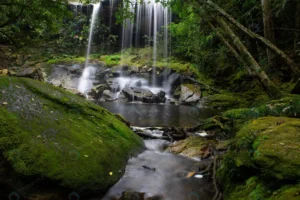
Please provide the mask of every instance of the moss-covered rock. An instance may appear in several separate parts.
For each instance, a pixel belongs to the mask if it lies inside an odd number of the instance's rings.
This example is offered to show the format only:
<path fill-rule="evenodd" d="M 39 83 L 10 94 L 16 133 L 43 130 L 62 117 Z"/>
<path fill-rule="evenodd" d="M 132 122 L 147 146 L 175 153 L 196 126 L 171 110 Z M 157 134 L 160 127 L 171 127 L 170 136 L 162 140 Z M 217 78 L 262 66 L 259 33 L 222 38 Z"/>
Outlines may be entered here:
<path fill-rule="evenodd" d="M 248 120 L 266 116 L 278 116 L 295 117 L 299 117 L 300 115 L 300 95 L 290 95 L 288 96 L 278 100 L 274 100 L 260 106 L 255 107 L 251 108 L 242 108 L 230 110 L 225 112 L 223 115 L 232 119 L 239 119 Z"/>
<path fill-rule="evenodd" d="M 30 79 L 2 77 L 0 79 L 0 148 L 4 156 L 8 161 L 16 172 L 26 176 L 41 176 L 57 182 L 62 186 L 75 189 L 84 188 L 87 190 L 102 190 L 107 188 L 118 181 L 122 174 L 128 158 L 139 150 L 142 145 L 141 139 L 131 131 L 129 127 L 118 119 L 112 114 L 106 110 L 64 90 L 57 88 L 47 84 L 38 82 Z"/>
<path fill-rule="evenodd" d="M 259 106 L 250 108 L 241 108 L 229 110 L 223 113 L 223 116 L 230 119 L 234 122 L 235 129 L 240 129 L 243 124 L 249 120 L 254 119 L 256 119 L 260 117 L 273 116 L 297 117 L 299 117 L 300 115 L 300 95 L 289 95 L 279 100 L 273 100 L 267 103 L 265 103 Z"/>
<path fill-rule="evenodd" d="M 286 191 L 284 188 L 275 193 L 274 184 L 279 183 L 280 187 L 287 182 L 297 183 L 300 179 L 300 171 L 299 173 L 300 163 L 299 155 L 300 147 L 300 119 L 295 118 L 277 117 L 265 117 L 250 121 L 239 131 L 231 144 L 231 148 L 229 150 L 224 156 L 221 167 L 218 171 L 218 177 L 223 186 L 226 198 L 227 199 L 239 199 L 240 193 L 245 192 L 245 195 L 249 195 L 244 199 L 265 199 L 270 198 L 273 194 L 272 192 L 277 195 L 291 195 L 287 190 L 292 190 L 293 185 L 288 187 Z M 253 179 L 248 179 L 252 176 L 259 176 L 262 183 L 253 183 Z M 246 185 L 237 186 L 246 181 Z M 249 194 L 258 195 L 250 198 Z M 272 184 L 266 185 L 265 182 L 271 182 Z M 299 193 L 298 196 L 291 199 L 295 199 L 299 198 Z M 272 191 L 271 193 L 266 191 Z"/>
<path fill-rule="evenodd" d="M 222 110 L 226 109 L 230 109 L 242 107 L 247 103 L 241 98 L 237 95 L 231 94 L 213 94 L 215 95 L 204 96 L 201 101 L 200 104 L 200 106 L 202 106 L 217 109 L 222 109 Z"/>
<path fill-rule="evenodd" d="M 193 158 L 195 157 L 200 158 L 206 158 L 211 155 L 211 150 L 215 145 L 215 141 L 206 139 L 201 137 L 190 137 L 184 140 L 181 140 L 175 143 L 170 145 L 168 148 L 169 151 L 176 154 L 179 154 Z"/>
<path fill-rule="evenodd" d="M 254 177 L 251 177 L 242 184 L 238 184 L 233 187 L 234 188 L 229 194 L 225 194 L 224 199 L 233 200 L 239 200 L 243 199 L 252 200 L 257 200 L 261 199 L 270 200 L 299 200 L 300 198 L 300 184 L 279 186 L 279 189 L 271 189 L 274 184 L 273 182 L 269 183 L 267 181 L 263 181 L 263 180 L 256 176 L 252 176 Z"/>

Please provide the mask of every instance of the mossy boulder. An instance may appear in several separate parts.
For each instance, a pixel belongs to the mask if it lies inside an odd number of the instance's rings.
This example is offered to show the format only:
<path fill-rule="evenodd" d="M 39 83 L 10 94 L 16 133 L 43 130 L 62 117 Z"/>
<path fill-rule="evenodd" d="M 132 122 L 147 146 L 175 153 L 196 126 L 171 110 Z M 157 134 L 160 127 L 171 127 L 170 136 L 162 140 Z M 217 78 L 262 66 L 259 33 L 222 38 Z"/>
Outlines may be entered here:
<path fill-rule="evenodd" d="M 262 117 L 271 116 L 275 116 L 280 117 L 278 116 L 291 117 L 299 117 L 300 115 L 300 95 L 289 95 L 285 97 L 278 100 L 273 100 L 256 107 L 248 108 L 241 108 L 229 110 L 223 113 L 223 116 L 232 120 L 236 129 L 239 129 L 246 122 L 252 119 L 256 119 Z"/>
<path fill-rule="evenodd" d="M 230 192 L 229 196 L 227 193 L 224 197 L 224 199 L 233 200 L 239 200 L 243 199 L 252 200 L 257 200 L 261 199 L 270 200 L 299 200 L 300 198 L 300 184 L 291 185 L 287 185 L 280 187 L 279 185 L 279 189 L 272 189 L 272 186 L 275 186 L 274 182 L 269 183 L 271 182 L 264 181 L 258 177 L 257 176 L 253 176 L 246 180 L 247 181 L 243 184 L 239 184 L 234 186 L 234 189 Z"/>
<path fill-rule="evenodd" d="M 239 191 L 242 192 L 242 188 L 238 189 L 234 188 L 241 183 L 246 182 L 246 180 L 253 176 L 259 176 L 262 183 L 261 188 L 258 188 L 260 183 L 254 184 L 255 188 L 250 189 L 251 193 L 255 192 L 259 193 L 258 189 L 264 190 L 264 192 L 270 190 L 275 192 L 275 189 L 279 184 L 281 188 L 288 183 L 297 183 L 300 179 L 300 160 L 299 156 L 300 146 L 300 119 L 295 118 L 277 117 L 263 117 L 248 122 L 237 134 L 233 140 L 230 148 L 223 158 L 222 164 L 217 173 L 220 183 L 222 183 L 226 198 L 227 199 L 238 199 L 241 195 L 236 193 Z M 274 194 L 272 193 L 263 193 L 267 196 L 263 197 L 244 198 L 247 199 L 265 199 L 270 198 Z M 283 187 L 280 191 L 280 195 L 289 195 Z M 293 184 L 286 189 L 291 191 L 294 186 Z M 291 199 L 299 199 L 299 193 L 298 196 Z M 269 182 L 273 184 L 265 184 L 265 182 Z M 243 191 L 247 193 L 245 187 Z M 249 184 L 244 186 L 248 188 Z"/>
<path fill-rule="evenodd" d="M 211 95 L 207 96 L 203 95 L 204 96 L 201 100 L 199 104 L 200 107 L 207 107 L 211 108 L 224 110 L 225 109 L 231 109 L 241 107 L 246 104 L 245 100 L 244 100 L 240 97 L 238 95 L 232 94 L 213 94 L 215 95 Z"/>
<path fill-rule="evenodd" d="M 33 80 L 24 78 L 0 77 L 0 148 L 5 158 L 16 172 L 26 177 L 36 176 L 40 176 L 56 182 L 61 186 L 74 189 L 83 188 L 86 190 L 104 190 L 117 182 L 122 175 L 128 158 L 138 152 L 142 146 L 142 142 L 140 138 L 132 132 L 130 128 L 109 112 L 101 107 L 91 103 L 80 97 L 50 85 Z"/>
<path fill-rule="evenodd" d="M 206 158 L 210 156 L 212 148 L 215 146 L 215 141 L 206 139 L 201 137 L 190 137 L 184 140 L 181 140 L 177 142 L 170 145 L 167 150 L 173 153 L 178 154 L 179 154 L 193 158 Z"/>

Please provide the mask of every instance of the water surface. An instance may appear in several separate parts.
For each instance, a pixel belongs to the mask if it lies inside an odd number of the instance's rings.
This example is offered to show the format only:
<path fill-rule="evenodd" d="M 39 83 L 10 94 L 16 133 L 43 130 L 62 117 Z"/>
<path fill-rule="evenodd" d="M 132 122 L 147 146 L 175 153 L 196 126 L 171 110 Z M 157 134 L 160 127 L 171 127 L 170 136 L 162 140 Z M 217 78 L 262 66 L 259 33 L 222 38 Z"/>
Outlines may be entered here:
<path fill-rule="evenodd" d="M 134 126 L 145 127 L 153 127 L 157 126 L 164 127 L 174 126 L 178 127 L 191 126 L 196 125 L 199 121 L 200 118 L 206 118 L 211 117 L 219 113 L 217 111 L 212 109 L 206 108 L 199 108 L 187 106 L 182 105 L 178 106 L 170 104 L 155 104 L 133 103 L 107 102 L 99 102 L 98 104 L 103 107 L 114 113 L 120 114 L 121 115 Z"/>
<path fill-rule="evenodd" d="M 156 195 L 160 196 L 165 200 L 212 200 L 214 193 L 212 183 L 205 178 L 187 177 L 189 172 L 197 170 L 199 162 L 186 157 L 165 152 L 163 150 L 167 143 L 166 141 L 155 139 L 157 140 L 145 140 L 145 145 L 147 150 L 142 153 L 138 156 L 129 160 L 124 176 L 120 180 L 120 181 L 111 188 L 103 199 L 104 200 L 111 200 L 120 197 L 123 191 L 136 191 L 145 193 L 146 197 L 156 196 Z M 142 166 L 148 166 L 150 169 L 146 168 Z"/>

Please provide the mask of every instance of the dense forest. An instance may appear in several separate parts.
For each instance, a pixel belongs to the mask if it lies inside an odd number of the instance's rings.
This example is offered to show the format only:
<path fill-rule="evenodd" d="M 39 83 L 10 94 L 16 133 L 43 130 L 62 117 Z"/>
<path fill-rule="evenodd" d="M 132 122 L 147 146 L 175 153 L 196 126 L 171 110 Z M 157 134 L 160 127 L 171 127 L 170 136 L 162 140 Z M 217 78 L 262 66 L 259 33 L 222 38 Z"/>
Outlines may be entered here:
<path fill-rule="evenodd" d="M 76 1 L 60 0 L 1 0 L 0 5 L 0 199 L 24 199 L 35 200 L 58 199 L 94 199 L 145 200 L 156 199 L 167 200 L 222 199 L 281 200 L 300 199 L 300 160 L 298 155 L 300 147 L 300 0 L 151 0 L 147 1 L 125 0 L 80 0 Z"/>

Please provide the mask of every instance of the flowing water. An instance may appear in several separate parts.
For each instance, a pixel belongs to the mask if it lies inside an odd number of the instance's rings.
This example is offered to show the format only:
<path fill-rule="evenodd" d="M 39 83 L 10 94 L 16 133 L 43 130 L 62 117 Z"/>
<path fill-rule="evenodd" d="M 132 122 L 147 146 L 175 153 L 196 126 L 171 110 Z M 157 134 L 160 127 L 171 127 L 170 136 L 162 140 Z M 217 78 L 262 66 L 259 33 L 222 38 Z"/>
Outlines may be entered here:
<path fill-rule="evenodd" d="M 163 152 L 168 142 L 161 140 L 145 140 L 145 145 L 147 149 L 142 153 L 136 157 L 130 159 L 126 168 L 124 176 L 120 180 L 120 181 L 111 188 L 103 199 L 104 200 L 110 200 L 120 196 L 123 191 L 136 191 L 145 193 L 146 197 L 156 196 L 156 195 L 160 196 L 165 200 L 211 200 L 214 193 L 212 183 L 200 175 L 196 176 L 188 177 L 189 172 L 197 171 L 200 163 L 194 160 L 182 156 L 176 155 L 167 152 Z"/>
<path fill-rule="evenodd" d="M 158 57 L 159 52 L 159 48 L 162 48 L 163 53 L 163 57 L 166 58 L 170 56 L 170 45 L 169 41 L 170 37 L 170 33 L 168 27 L 171 22 L 171 12 L 168 7 L 164 7 L 161 3 L 154 0 L 151 0 L 140 3 L 139 1 L 132 1 L 132 4 L 129 5 L 129 11 L 135 14 L 135 20 L 129 19 L 125 19 L 123 23 L 122 36 L 122 53 L 126 49 L 134 46 L 139 48 L 143 39 L 147 38 L 149 46 L 152 46 L 152 51 L 149 55 L 153 56 L 148 58 L 152 60 L 152 64 L 153 68 L 151 86 L 156 87 L 157 86 L 156 79 L 156 65 Z M 163 47 L 158 46 L 161 39 Z M 109 6 L 113 6 L 113 0 L 110 1 L 111 5 Z M 160 32 L 162 36 L 159 37 Z M 142 43 L 145 44 L 145 42 Z M 124 56 L 121 57 L 124 58 Z"/>
<path fill-rule="evenodd" d="M 131 103 L 126 103 L 104 102 L 99 102 L 98 104 L 112 112 L 120 114 L 134 126 L 145 127 L 158 127 L 156 126 L 164 127 L 175 126 L 179 127 L 196 125 L 199 121 L 199 118 L 206 118 L 216 115 L 217 111 L 211 109 L 205 108 L 198 108 L 181 105 L 182 106 L 177 106 L 169 104 L 153 104 Z"/>
<path fill-rule="evenodd" d="M 133 191 L 145 193 L 146 197 L 159 196 L 166 200 L 211 200 L 214 194 L 212 182 L 200 174 L 189 175 L 193 172 L 197 172 L 202 161 L 196 160 L 166 152 L 165 149 L 170 144 L 166 141 L 158 139 L 154 140 L 144 140 L 145 144 L 146 150 L 137 156 L 129 160 L 124 175 L 107 193 L 103 199 L 108 200 L 119 198 L 124 191 Z M 117 99 L 121 90 L 128 86 L 132 86 L 150 89 L 154 94 L 162 90 L 169 96 L 173 84 L 179 77 L 177 73 L 165 72 L 163 83 L 157 83 L 156 72 L 155 68 L 159 52 L 165 59 L 170 56 L 170 38 L 169 31 L 167 27 L 170 24 L 172 15 L 170 10 L 154 0 L 150 0 L 146 2 L 140 3 L 136 1 L 130 5 L 130 11 L 136 14 L 135 20 L 126 19 L 123 24 L 122 35 L 122 53 L 126 48 L 142 46 L 142 37 L 146 35 L 150 38 L 148 45 L 152 47 L 151 57 L 148 58 L 152 60 L 152 78 L 148 79 L 140 77 L 130 77 L 123 75 L 111 81 L 119 86 L 119 90 L 114 92 Z M 120 114 L 134 126 L 143 127 L 169 127 L 174 126 L 179 127 L 196 125 L 199 121 L 199 118 L 208 118 L 218 113 L 211 109 L 199 108 L 184 106 L 177 106 L 169 104 L 144 104 L 136 102 L 134 103 L 98 102 L 97 103 L 112 112 Z M 96 69 L 89 64 L 89 58 L 94 26 L 100 7 L 100 3 L 93 5 L 93 8 L 85 66 L 81 77 L 79 81 L 78 90 L 83 93 L 87 93 L 93 86 L 93 80 L 95 79 Z M 111 28 L 114 4 L 114 0 L 110 0 L 110 18 L 109 25 Z M 80 7 L 74 5 L 73 9 L 77 14 Z"/>
<path fill-rule="evenodd" d="M 93 10 L 91 20 L 90 28 L 89 33 L 88 44 L 87 48 L 86 59 L 84 67 L 84 70 L 81 77 L 79 81 L 78 87 L 78 91 L 84 94 L 88 91 L 93 87 L 93 85 L 91 81 L 92 78 L 90 77 L 94 75 L 96 71 L 95 70 L 92 66 L 89 66 L 89 59 L 92 42 L 93 32 L 96 20 L 98 17 L 98 16 L 100 9 L 101 3 L 99 3 L 93 5 Z"/>

